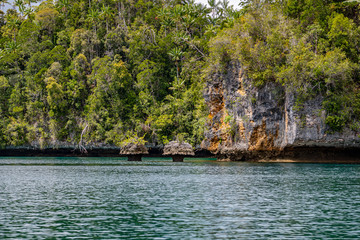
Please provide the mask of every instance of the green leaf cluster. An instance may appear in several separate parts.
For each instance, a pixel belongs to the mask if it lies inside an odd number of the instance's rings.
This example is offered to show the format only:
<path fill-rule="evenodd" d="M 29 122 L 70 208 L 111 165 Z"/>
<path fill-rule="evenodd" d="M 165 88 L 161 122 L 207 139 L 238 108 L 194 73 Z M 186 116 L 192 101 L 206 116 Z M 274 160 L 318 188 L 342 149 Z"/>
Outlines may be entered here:
<path fill-rule="evenodd" d="M 230 61 L 239 61 L 255 86 L 260 87 L 269 82 L 275 82 L 296 93 L 299 99 L 307 99 L 320 95 L 325 99 L 324 108 L 327 112 L 327 123 L 332 130 L 340 131 L 345 125 L 359 130 L 360 107 L 359 82 L 359 7 L 357 2 L 308 0 L 264 1 L 255 0 L 243 1 L 241 10 L 236 10 L 226 1 L 209 0 L 208 6 L 189 1 L 112 0 L 46 0 L 35 6 L 32 1 L 18 1 L 14 9 L 0 13 L 0 146 L 33 144 L 43 147 L 67 143 L 77 144 L 80 140 L 88 144 L 111 144 L 120 145 L 130 139 L 136 139 L 153 144 L 164 144 L 177 138 L 198 146 L 203 141 L 207 112 L 203 96 L 206 77 L 216 72 L 225 72 Z"/>
<path fill-rule="evenodd" d="M 269 83 L 281 84 L 288 93 L 294 93 L 299 109 L 305 101 L 318 97 L 324 99 L 323 108 L 327 114 L 325 121 L 331 131 L 341 131 L 346 127 L 357 128 L 360 118 L 357 104 L 360 86 L 359 75 L 359 53 L 358 42 L 360 30 L 358 15 L 354 14 L 349 9 L 359 12 L 359 5 L 347 2 L 308 0 L 289 0 L 269 3 L 260 1 L 251 1 L 247 3 L 244 14 L 237 20 L 234 26 L 223 30 L 209 42 L 209 63 L 205 71 L 209 77 L 215 72 L 225 72 L 229 62 L 240 62 L 243 69 L 256 87 L 260 88 Z"/>
<path fill-rule="evenodd" d="M 206 110 L 202 94 L 204 83 L 201 73 L 207 56 L 209 38 L 233 19 L 236 11 L 228 5 L 207 7 L 193 2 L 172 1 L 168 2 L 143 0 L 135 2 L 128 0 L 122 1 L 64 0 L 48 1 L 16 1 L 16 8 L 0 14 L 0 112 L 2 120 L 0 126 L 0 146 L 33 144 L 43 147 L 67 143 L 77 144 L 80 140 L 87 144 L 111 144 L 120 145 L 130 139 L 137 139 L 154 144 L 164 144 L 180 135 L 193 144 L 200 144 L 203 138 Z M 42 2 L 36 6 L 30 2 Z"/>

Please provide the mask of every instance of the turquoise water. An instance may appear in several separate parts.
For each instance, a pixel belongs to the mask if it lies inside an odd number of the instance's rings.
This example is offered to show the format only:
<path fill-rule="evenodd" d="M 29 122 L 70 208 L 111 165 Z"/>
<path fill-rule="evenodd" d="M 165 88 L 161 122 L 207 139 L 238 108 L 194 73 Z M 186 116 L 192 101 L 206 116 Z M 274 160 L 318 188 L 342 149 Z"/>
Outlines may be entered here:
<path fill-rule="evenodd" d="M 147 159 L 143 162 L 129 162 L 119 158 L 0 158 L 0 239 L 179 239 L 329 239 L 360 238 L 360 165 L 316 164 L 296 164 L 292 163 L 280 164 L 227 163 L 202 160 L 191 160 L 181 163 L 175 163 L 158 159 Z"/>

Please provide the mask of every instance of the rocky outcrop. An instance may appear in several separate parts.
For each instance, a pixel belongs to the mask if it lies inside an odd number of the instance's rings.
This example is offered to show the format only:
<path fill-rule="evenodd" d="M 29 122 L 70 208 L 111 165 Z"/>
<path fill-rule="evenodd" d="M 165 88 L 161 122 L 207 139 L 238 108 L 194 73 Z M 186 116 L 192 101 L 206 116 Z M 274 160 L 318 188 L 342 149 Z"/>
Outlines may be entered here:
<path fill-rule="evenodd" d="M 137 144 L 131 143 L 121 148 L 120 152 L 120 156 L 121 155 L 127 156 L 129 161 L 141 161 L 142 156 L 148 154 L 149 154 L 148 149 L 142 144 Z"/>
<path fill-rule="evenodd" d="M 172 157 L 174 161 L 183 161 L 184 157 L 193 156 L 195 155 L 194 151 L 192 147 L 189 143 L 174 141 L 170 141 L 166 146 L 165 144 L 163 152 L 164 151 L 163 155 Z"/>
<path fill-rule="evenodd" d="M 269 83 L 260 88 L 253 87 L 251 80 L 247 78 L 239 63 L 230 63 L 225 72 L 214 72 L 208 81 L 204 96 L 209 108 L 208 131 L 206 131 L 202 147 L 209 150 L 223 160 L 247 160 L 270 159 L 287 156 L 285 151 L 294 152 L 296 148 L 330 149 L 334 148 L 346 150 L 360 148 L 360 139 L 359 134 L 348 129 L 344 129 L 341 133 L 331 133 L 325 123 L 326 112 L 322 108 L 322 97 L 320 96 L 306 102 L 300 107 L 296 105 L 294 94 L 286 90 L 281 84 Z"/>
<path fill-rule="evenodd" d="M 140 144 L 129 144 L 121 148 L 120 153 L 122 155 L 135 155 L 144 154 L 148 154 L 148 150 L 147 149 L 144 145 Z"/>
<path fill-rule="evenodd" d="M 189 143 L 174 141 L 170 141 L 166 146 L 165 144 L 163 152 L 164 151 L 163 155 L 180 155 L 189 156 L 193 156 L 195 155 L 194 151 L 192 147 Z"/>

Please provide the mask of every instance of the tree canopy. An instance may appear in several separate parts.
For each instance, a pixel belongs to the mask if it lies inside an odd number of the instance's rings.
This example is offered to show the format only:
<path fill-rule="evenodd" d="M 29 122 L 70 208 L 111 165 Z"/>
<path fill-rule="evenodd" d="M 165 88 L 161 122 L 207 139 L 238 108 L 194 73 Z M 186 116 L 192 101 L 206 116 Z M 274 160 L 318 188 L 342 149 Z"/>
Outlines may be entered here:
<path fill-rule="evenodd" d="M 240 61 L 246 66 L 247 72 L 257 88 L 269 81 L 275 81 L 296 92 L 301 100 L 319 94 L 325 97 L 324 107 L 327 111 L 326 123 L 335 131 L 340 131 L 347 124 L 357 131 L 360 127 L 359 56 L 359 5 L 358 1 L 320 0 L 277 0 L 273 1 L 257 0 L 242 1 L 242 9 L 236 10 L 226 1 L 209 0 L 208 6 L 191 1 L 109 0 L 71 0 L 43 1 L 37 6 L 33 6 L 34 0 L 26 1 L 14 1 L 16 8 L 0 13 L 0 140 L 1 146 L 32 144 L 43 146 L 79 142 L 81 137 L 87 143 L 120 145 L 130 139 L 140 138 L 152 144 L 165 144 L 176 138 L 184 139 L 194 145 L 201 144 L 207 119 L 207 111 L 203 96 L 203 91 L 207 72 L 220 68 L 229 61 Z"/>

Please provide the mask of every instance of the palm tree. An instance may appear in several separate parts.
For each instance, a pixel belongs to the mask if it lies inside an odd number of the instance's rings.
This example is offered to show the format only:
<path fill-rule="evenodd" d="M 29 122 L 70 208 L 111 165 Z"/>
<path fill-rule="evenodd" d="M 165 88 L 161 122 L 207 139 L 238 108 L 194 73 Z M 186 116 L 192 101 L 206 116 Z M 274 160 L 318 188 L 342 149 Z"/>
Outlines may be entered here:
<path fill-rule="evenodd" d="M 184 16 L 184 11 L 183 6 L 179 5 L 176 5 L 175 7 L 171 9 L 171 16 L 170 16 L 174 21 L 176 24 L 176 29 L 178 32 L 178 28 L 180 23 L 182 19 L 183 14 Z"/>
<path fill-rule="evenodd" d="M 31 3 L 35 3 L 38 1 L 36 0 L 25 0 L 25 3 L 28 4 L 29 8 L 31 8 Z"/>
<path fill-rule="evenodd" d="M 183 31 L 179 31 L 174 34 L 174 39 L 176 43 L 176 44 L 180 45 L 184 42 L 187 42 L 189 39 L 188 35 Z"/>
<path fill-rule="evenodd" d="M 220 2 L 217 2 L 217 0 L 208 0 L 208 5 L 209 5 L 212 12 L 212 17 L 213 19 L 217 17 L 218 13 L 218 9 L 219 9 Z"/>
<path fill-rule="evenodd" d="M 7 24 L 6 25 L 10 28 L 13 33 L 13 41 L 16 42 L 16 31 L 18 28 L 20 24 L 20 20 L 15 16 L 13 15 L 9 15 L 11 16 L 8 16 L 6 20 L 7 20 Z"/>
<path fill-rule="evenodd" d="M 168 16 L 169 14 L 169 12 L 167 8 L 161 8 L 158 12 L 158 16 L 163 19 L 164 18 Z"/>
<path fill-rule="evenodd" d="M 185 15 L 189 15 L 193 16 L 194 10 L 195 10 L 193 5 L 189 4 L 187 4 L 183 6 L 184 12 Z"/>
<path fill-rule="evenodd" d="M 16 41 L 11 41 L 7 42 L 5 46 L 5 50 L 7 54 L 14 53 L 14 54 L 19 50 L 20 46 Z M 15 60 L 17 61 L 14 61 L 16 72 L 20 75 L 21 74 L 21 70 L 19 66 L 19 61 Z"/>
<path fill-rule="evenodd" d="M 183 25 L 188 32 L 190 33 L 190 28 L 196 21 L 197 20 L 196 17 L 194 17 L 190 15 L 185 15 L 183 18 Z"/>
<path fill-rule="evenodd" d="M 182 57 L 184 53 L 180 48 L 176 47 L 174 49 L 170 50 L 171 51 L 167 54 L 169 54 L 173 61 L 175 61 L 176 66 L 177 70 L 177 81 L 179 81 L 179 61 L 183 60 L 182 59 Z"/>
<path fill-rule="evenodd" d="M 26 8 L 24 12 L 24 16 L 28 18 L 29 20 L 32 16 L 33 11 L 34 12 L 32 8 Z"/>
<path fill-rule="evenodd" d="M 122 0 L 114 0 L 112 1 L 116 3 L 116 5 L 118 13 L 118 27 L 120 24 L 120 22 L 123 22 L 123 27 L 126 31 L 127 28 L 125 16 L 126 14 L 126 10 L 124 6 L 124 1 Z"/>
<path fill-rule="evenodd" d="M 11 41 L 7 43 L 5 48 L 6 52 L 10 53 L 14 53 L 15 52 L 19 49 L 20 45 L 17 43 L 15 42 L 17 41 Z"/>
<path fill-rule="evenodd" d="M 20 13 L 24 13 L 25 9 L 24 0 L 15 0 L 14 2 L 14 6 L 17 7 L 18 7 L 18 8 L 20 12 Z"/>
<path fill-rule="evenodd" d="M 111 19 L 111 18 L 113 14 L 111 8 L 108 6 L 103 5 L 101 9 L 101 13 L 100 15 L 105 19 L 106 23 L 106 27 L 107 33 L 109 29 L 108 28 L 108 20 Z"/>
<path fill-rule="evenodd" d="M 210 14 L 211 10 L 212 9 L 207 8 L 206 5 L 202 4 L 198 4 L 194 6 L 194 13 L 197 18 L 198 25 L 200 30 L 200 32 L 204 32 L 202 30 L 203 26 L 208 25 L 208 15 Z"/>
<path fill-rule="evenodd" d="M 158 14 L 157 14 L 161 21 L 161 23 L 164 27 L 165 33 L 165 38 L 167 34 L 167 29 L 171 27 L 172 26 L 174 22 L 170 16 L 170 13 L 167 8 L 161 8 L 158 12 Z"/>
<path fill-rule="evenodd" d="M 96 10 L 92 9 L 91 9 L 87 19 L 90 21 L 94 28 L 95 33 L 95 35 L 97 31 L 96 24 L 97 26 L 97 21 L 99 18 L 100 13 L 99 12 L 96 8 Z"/>
<path fill-rule="evenodd" d="M 220 0 L 220 5 L 221 7 L 220 12 L 222 17 L 229 17 L 228 16 L 228 15 L 231 10 L 231 6 L 229 5 L 229 1 L 227 0 L 222 0 L 221 2 Z M 225 16 L 224 15 L 225 13 Z"/>

